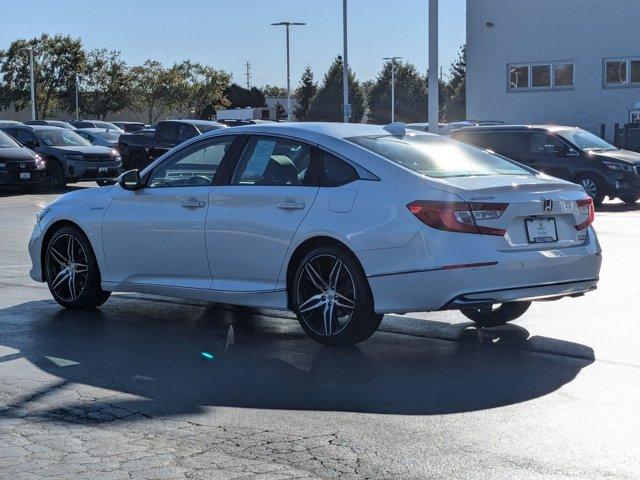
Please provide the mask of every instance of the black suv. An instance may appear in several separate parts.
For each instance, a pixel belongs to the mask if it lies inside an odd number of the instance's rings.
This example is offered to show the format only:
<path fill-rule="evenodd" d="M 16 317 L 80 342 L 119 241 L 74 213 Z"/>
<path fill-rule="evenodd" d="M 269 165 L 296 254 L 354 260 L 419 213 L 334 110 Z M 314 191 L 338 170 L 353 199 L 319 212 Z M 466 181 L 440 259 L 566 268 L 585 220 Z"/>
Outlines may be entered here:
<path fill-rule="evenodd" d="M 43 182 L 45 167 L 45 163 L 37 154 L 21 145 L 4 132 L 0 131 L 0 185 L 16 185 L 27 190 L 34 189 L 39 186 Z"/>
<path fill-rule="evenodd" d="M 45 161 L 46 167 L 45 181 L 50 187 L 61 188 L 68 183 L 89 180 L 93 180 L 100 185 L 113 183 L 121 172 L 122 162 L 117 150 L 111 148 L 91 145 L 88 141 L 71 130 L 51 126 L 24 125 L 5 127 L 0 129 L 28 148 L 36 152 Z"/>
<path fill-rule="evenodd" d="M 610 198 L 619 198 L 629 205 L 640 200 L 640 154 L 633 152 L 619 149 L 593 134 L 577 127 L 553 126 L 529 126 L 495 125 L 482 127 L 470 127 L 454 130 L 450 135 L 454 139 L 489 150 L 522 163 L 546 174 L 580 184 L 593 199 L 596 205 L 600 205 L 606 196 Z"/>

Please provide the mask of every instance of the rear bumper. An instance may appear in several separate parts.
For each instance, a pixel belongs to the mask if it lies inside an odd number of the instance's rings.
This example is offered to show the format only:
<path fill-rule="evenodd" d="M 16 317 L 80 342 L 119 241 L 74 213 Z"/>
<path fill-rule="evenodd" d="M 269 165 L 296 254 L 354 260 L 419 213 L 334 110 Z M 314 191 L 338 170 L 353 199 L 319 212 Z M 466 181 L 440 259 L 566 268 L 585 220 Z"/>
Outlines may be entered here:
<path fill-rule="evenodd" d="M 590 227 L 586 242 L 580 246 L 557 249 L 508 252 L 494 251 L 491 259 L 486 257 L 486 252 L 465 252 L 462 261 L 443 267 L 435 267 L 419 270 L 376 274 L 367 276 L 374 298 L 375 312 L 380 313 L 400 313 L 454 309 L 475 304 L 500 303 L 515 301 L 552 299 L 583 294 L 595 288 L 598 281 L 602 258 L 595 234 Z"/>

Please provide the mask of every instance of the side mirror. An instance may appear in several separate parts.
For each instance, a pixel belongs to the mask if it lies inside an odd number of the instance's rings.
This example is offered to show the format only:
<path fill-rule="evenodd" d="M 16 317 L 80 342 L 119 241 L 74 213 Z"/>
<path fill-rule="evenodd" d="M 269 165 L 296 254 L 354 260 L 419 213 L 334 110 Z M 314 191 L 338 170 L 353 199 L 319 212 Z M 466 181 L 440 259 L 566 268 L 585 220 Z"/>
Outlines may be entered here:
<path fill-rule="evenodd" d="M 117 181 L 121 188 L 128 190 L 136 190 L 141 188 L 142 186 L 140 179 L 139 171 L 136 169 L 125 172 L 119 176 Z"/>

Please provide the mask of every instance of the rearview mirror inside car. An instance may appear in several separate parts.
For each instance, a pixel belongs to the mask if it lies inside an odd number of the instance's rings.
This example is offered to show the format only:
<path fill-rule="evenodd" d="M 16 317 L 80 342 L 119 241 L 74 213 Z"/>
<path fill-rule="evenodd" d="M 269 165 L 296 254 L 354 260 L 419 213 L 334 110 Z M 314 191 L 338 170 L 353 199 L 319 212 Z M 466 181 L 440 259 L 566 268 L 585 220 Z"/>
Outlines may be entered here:
<path fill-rule="evenodd" d="M 118 177 L 118 183 L 123 189 L 128 190 L 136 190 L 142 187 L 140 179 L 139 171 L 136 169 L 125 172 Z"/>

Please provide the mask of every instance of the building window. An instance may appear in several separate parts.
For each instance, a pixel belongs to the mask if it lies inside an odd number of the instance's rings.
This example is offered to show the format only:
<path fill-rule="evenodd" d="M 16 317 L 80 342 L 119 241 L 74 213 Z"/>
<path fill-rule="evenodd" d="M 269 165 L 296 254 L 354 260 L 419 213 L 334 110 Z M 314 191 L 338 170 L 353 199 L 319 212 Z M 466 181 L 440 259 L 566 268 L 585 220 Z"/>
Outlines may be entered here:
<path fill-rule="evenodd" d="M 611 87 L 640 86 L 640 58 L 635 58 L 630 57 L 626 58 L 618 58 L 604 59 L 604 87 Z"/>
<path fill-rule="evenodd" d="M 574 64 L 571 62 L 562 62 L 549 62 L 522 64 L 514 64 L 508 65 L 508 91 L 543 90 L 569 88 L 573 88 Z"/>

